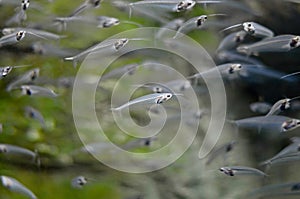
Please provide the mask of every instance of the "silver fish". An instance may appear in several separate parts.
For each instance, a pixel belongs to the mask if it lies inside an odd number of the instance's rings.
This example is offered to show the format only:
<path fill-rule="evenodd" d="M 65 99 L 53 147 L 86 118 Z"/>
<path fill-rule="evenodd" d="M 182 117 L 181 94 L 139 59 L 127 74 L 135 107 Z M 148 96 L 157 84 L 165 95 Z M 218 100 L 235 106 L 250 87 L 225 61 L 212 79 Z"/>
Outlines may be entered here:
<path fill-rule="evenodd" d="M 5 176 L 1 175 L 3 176 L 0 176 L 1 181 L 3 186 L 9 190 L 13 192 L 19 193 L 27 196 L 32 199 L 37 199 L 36 195 L 30 190 L 22 184 L 17 180 L 11 177 Z"/>
<path fill-rule="evenodd" d="M 69 16 L 73 16 L 78 15 L 84 11 L 88 9 L 95 8 L 101 7 L 100 6 L 100 5 L 102 1 L 103 0 L 85 0 L 85 2 L 75 9 L 71 15 Z"/>
<path fill-rule="evenodd" d="M 105 74 L 101 76 L 101 80 L 105 80 L 115 78 L 119 78 L 125 74 L 132 75 L 134 74 L 136 70 L 140 67 L 140 64 L 128 64 L 130 65 L 126 65 L 120 68 L 115 68 L 117 69 L 112 70 Z"/>
<path fill-rule="evenodd" d="M 178 30 L 178 28 L 179 28 L 183 25 L 184 21 L 184 19 L 180 18 L 172 20 L 171 21 L 167 23 L 159 29 L 155 36 L 157 38 L 162 38 L 162 37 L 166 32 L 168 30 Z"/>
<path fill-rule="evenodd" d="M 268 175 L 263 172 L 257 169 L 249 167 L 239 166 L 232 166 L 228 167 L 221 167 L 219 170 L 225 174 L 229 176 L 246 175 L 256 175 L 264 177 L 265 177 Z"/>
<path fill-rule="evenodd" d="M 22 92 L 23 95 L 36 96 L 52 97 L 56 97 L 59 95 L 57 94 L 52 90 L 51 89 L 39 86 L 29 85 L 23 85 L 21 86 L 20 87 L 20 88 Z"/>
<path fill-rule="evenodd" d="M 118 51 L 126 45 L 127 45 L 129 41 L 136 41 L 147 40 L 143 38 L 122 38 L 118 39 L 112 39 L 102 42 L 91 47 L 74 56 L 64 58 L 64 60 L 69 61 L 73 61 L 74 68 L 77 64 L 77 62 L 85 57 L 89 54 L 91 53 L 95 53 L 101 51 L 101 52 L 106 50 L 108 52 L 113 53 Z"/>
<path fill-rule="evenodd" d="M 291 98 L 292 99 L 288 98 L 282 99 L 278 101 L 273 105 L 271 109 L 267 114 L 266 116 L 275 115 L 281 112 L 282 111 L 289 109 L 291 105 L 291 103 L 290 103 L 292 100 L 300 98 L 300 95 L 299 97 Z"/>
<path fill-rule="evenodd" d="M 74 188 L 80 189 L 88 183 L 88 179 L 86 177 L 82 176 L 78 176 L 74 178 L 71 180 L 71 186 Z"/>
<path fill-rule="evenodd" d="M 264 38 L 273 37 L 274 35 L 273 31 L 272 31 L 266 27 L 255 22 L 245 22 L 243 23 L 234 25 L 229 27 L 222 30 L 222 32 L 226 30 L 228 30 L 237 27 L 242 26 L 244 31 L 246 32 L 250 35 L 259 38 Z"/>
<path fill-rule="evenodd" d="M 299 47 L 300 45 L 300 36 L 290 35 L 281 35 L 270 38 L 267 38 L 261 41 L 257 42 L 253 44 L 239 46 L 237 49 L 238 52 L 243 53 L 249 55 L 253 55 L 257 56 L 261 53 L 270 52 L 287 52 L 294 49 Z"/>
<path fill-rule="evenodd" d="M 30 118 L 37 120 L 41 125 L 44 129 L 46 126 L 46 125 L 43 115 L 36 109 L 32 107 L 28 106 L 26 106 L 25 109 L 25 115 Z"/>
<path fill-rule="evenodd" d="M 283 116 L 273 115 L 271 115 L 267 117 L 263 116 L 252 117 L 234 121 L 231 122 L 237 126 L 238 130 L 239 128 L 243 129 L 254 130 L 258 132 L 262 132 L 275 133 L 273 134 L 287 132 L 294 129 L 299 127 L 300 125 L 300 120 L 287 117 Z"/>
<path fill-rule="evenodd" d="M 39 77 L 39 73 L 40 69 L 38 68 L 36 68 L 27 72 L 23 75 L 19 77 L 8 85 L 6 89 L 8 91 L 10 91 L 15 88 L 22 84 L 28 83 L 32 83 L 33 82 Z"/>
<path fill-rule="evenodd" d="M 32 151 L 28 149 L 13 145 L 7 144 L 2 144 L 4 143 L 0 144 L 0 154 L 7 155 L 19 155 L 25 157 L 29 157 L 30 159 L 33 163 L 37 163 L 39 166 L 40 162 L 39 157 L 37 153 Z"/>
<path fill-rule="evenodd" d="M 42 30 L 35 29 L 29 28 L 16 27 L 12 28 L 4 28 L 2 31 L 3 34 L 6 35 L 16 33 L 20 31 L 25 31 L 27 33 L 32 34 L 36 36 L 41 38 L 54 40 L 58 40 L 62 38 L 64 38 L 67 36 L 57 35 L 57 34 Z"/>
<path fill-rule="evenodd" d="M 4 78 L 5 77 L 11 72 L 13 68 L 18 68 L 27 66 L 29 65 L 23 65 L 21 66 L 8 66 L 0 67 L 0 79 Z"/>
<path fill-rule="evenodd" d="M 140 97 L 137 98 L 122 105 L 118 107 L 114 108 L 111 109 L 114 111 L 119 111 L 129 106 L 137 104 L 160 104 L 172 98 L 173 94 L 171 93 L 157 93 L 153 94 L 150 94 Z"/>
<path fill-rule="evenodd" d="M 236 141 L 232 141 L 230 142 L 225 144 L 217 148 L 211 152 L 211 155 L 210 153 L 206 162 L 206 165 L 210 164 L 214 159 L 221 155 L 225 158 L 223 159 L 227 158 L 224 156 L 230 152 L 231 152 L 237 143 Z"/>
<path fill-rule="evenodd" d="M 17 43 L 23 39 L 24 39 L 26 32 L 24 31 L 18 31 L 20 32 L 9 34 L 10 35 L 6 35 L 0 38 L 0 47 L 2 47 L 8 45 L 16 44 Z"/>
<path fill-rule="evenodd" d="M 273 161 L 277 161 L 275 160 L 286 156 L 290 154 L 294 154 L 300 152 L 300 138 L 298 137 L 294 137 L 296 138 L 291 138 L 292 143 L 283 149 L 281 151 L 271 158 L 261 163 L 261 165 L 267 165 L 272 164 Z"/>
<path fill-rule="evenodd" d="M 125 150 L 130 150 L 141 147 L 149 147 L 153 142 L 153 141 L 157 140 L 157 137 L 153 136 L 155 137 L 143 138 L 141 138 L 130 141 L 123 146 L 122 148 Z"/>
<path fill-rule="evenodd" d="M 226 50 L 230 50 L 234 49 L 240 44 L 244 41 L 247 34 L 244 30 L 242 31 L 240 31 L 232 33 L 226 36 L 220 43 L 217 49 L 217 53 L 218 52 Z"/>
<path fill-rule="evenodd" d="M 202 15 L 195 17 L 192 18 L 183 23 L 179 29 L 177 31 L 173 38 L 174 39 L 178 38 L 180 35 L 180 34 L 189 32 L 190 31 L 195 29 L 199 29 L 203 27 L 205 22 L 208 20 L 208 17 L 217 16 L 222 16 L 225 14 L 211 14 L 209 15 Z"/>

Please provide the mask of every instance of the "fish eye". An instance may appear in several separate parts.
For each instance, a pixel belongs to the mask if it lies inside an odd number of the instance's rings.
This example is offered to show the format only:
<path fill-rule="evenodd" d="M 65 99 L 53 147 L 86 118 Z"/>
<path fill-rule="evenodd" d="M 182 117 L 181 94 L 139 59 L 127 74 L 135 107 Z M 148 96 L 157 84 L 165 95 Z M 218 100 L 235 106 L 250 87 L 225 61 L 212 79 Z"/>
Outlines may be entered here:
<path fill-rule="evenodd" d="M 32 95 L 32 93 L 30 89 L 26 89 L 26 94 L 28 95 Z"/>
<path fill-rule="evenodd" d="M 167 98 L 170 98 L 172 96 L 169 94 L 168 93 Z"/>

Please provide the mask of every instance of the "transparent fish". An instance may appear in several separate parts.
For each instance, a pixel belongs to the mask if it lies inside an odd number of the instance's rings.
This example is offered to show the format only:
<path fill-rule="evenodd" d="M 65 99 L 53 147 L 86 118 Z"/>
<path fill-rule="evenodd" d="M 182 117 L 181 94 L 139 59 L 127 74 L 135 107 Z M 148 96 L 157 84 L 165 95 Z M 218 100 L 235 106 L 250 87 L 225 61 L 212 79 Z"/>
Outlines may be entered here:
<path fill-rule="evenodd" d="M 67 56 L 71 56 L 74 52 L 73 50 L 65 49 L 61 48 L 58 46 L 51 44 L 38 42 L 34 42 L 31 46 L 34 52 L 35 53 L 41 55 L 48 56 L 52 56 L 56 57 L 63 58 Z"/>
<path fill-rule="evenodd" d="M 272 134 L 287 132 L 294 129 L 299 127 L 300 125 L 300 120 L 287 117 L 283 116 L 271 115 L 267 117 L 263 116 L 252 117 L 234 121 L 230 121 L 233 123 L 239 128 L 244 129 L 253 130 L 259 133 L 261 132 L 270 133 L 274 133 Z"/>
<path fill-rule="evenodd" d="M 1 181 L 3 186 L 9 190 L 13 192 L 19 193 L 23 195 L 27 196 L 32 199 L 37 199 L 37 198 L 34 193 L 22 184 L 17 180 L 11 177 L 5 176 L 1 175 L 3 176 L 0 176 Z"/>
<path fill-rule="evenodd" d="M 100 3 L 101 5 L 102 0 L 85 0 L 85 2 L 83 3 L 78 7 L 74 10 L 70 16 L 73 16 L 78 15 L 84 11 L 88 9 L 96 8 L 100 7 Z"/>
<path fill-rule="evenodd" d="M 191 88 L 191 84 L 190 81 L 186 80 L 181 80 L 182 79 L 178 80 L 173 80 L 168 82 L 158 83 L 147 83 L 143 85 L 136 85 L 143 87 L 148 88 L 155 93 L 177 93 L 185 91 L 187 89 Z"/>
<path fill-rule="evenodd" d="M 16 11 L 15 15 L 13 16 L 5 22 L 6 27 L 7 26 L 9 25 L 16 24 L 21 25 L 23 22 L 27 20 L 27 16 L 26 12 L 27 8 L 25 9 L 23 9 L 23 6 L 27 7 L 24 5 L 26 4 L 22 5 L 21 4 L 21 8 L 17 8 Z"/>
<path fill-rule="evenodd" d="M 0 38 L 0 47 L 2 47 L 8 45 L 16 44 L 17 43 L 23 39 L 24 39 L 26 32 L 24 31 L 19 31 L 19 32 L 6 35 Z"/>
<path fill-rule="evenodd" d="M 130 65 L 126 65 L 120 68 L 115 68 L 117 69 L 112 70 L 105 74 L 101 76 L 101 80 L 105 80 L 115 78 L 119 78 L 123 76 L 125 74 L 129 75 L 133 75 L 135 72 L 140 66 L 140 64 L 128 64 Z"/>
<path fill-rule="evenodd" d="M 161 27 L 160 28 L 158 32 L 157 32 L 155 37 L 158 38 L 162 38 L 162 37 L 166 32 L 168 30 L 177 30 L 183 25 L 184 21 L 185 20 L 181 18 L 177 18 L 177 19 L 172 20 Z"/>
<path fill-rule="evenodd" d="M 8 85 L 6 89 L 8 91 L 10 91 L 15 88 L 22 84 L 32 83 L 33 82 L 39 77 L 39 73 L 40 69 L 38 68 L 36 68 L 27 72 L 23 75 L 19 77 Z"/>
<path fill-rule="evenodd" d="M 206 71 L 192 75 L 193 76 L 188 77 L 188 79 L 197 79 L 203 77 L 201 76 L 205 76 L 207 78 L 216 78 L 217 76 L 216 70 L 219 70 L 220 73 L 223 78 L 227 78 L 231 77 L 229 76 L 238 72 L 242 69 L 243 65 L 238 63 L 227 63 L 229 64 L 225 64 L 219 65 Z"/>
<path fill-rule="evenodd" d="M 292 143 L 283 149 L 281 151 L 271 158 L 261 163 L 261 165 L 266 165 L 273 164 L 271 163 L 277 159 L 281 158 L 290 154 L 294 154 L 300 152 L 300 138 L 298 137 L 293 137 L 295 138 L 291 138 Z"/>
<path fill-rule="evenodd" d="M 223 156 L 225 161 L 225 159 L 227 154 L 232 151 L 237 143 L 236 141 L 231 141 L 231 142 L 224 144 L 221 146 L 217 148 L 210 153 L 206 162 L 206 165 L 208 165 L 219 156 Z"/>
<path fill-rule="evenodd" d="M 255 103 L 251 103 L 250 106 L 250 110 L 255 113 L 264 114 L 266 114 L 271 110 L 272 106 L 272 105 L 266 102 L 253 102 Z"/>
<path fill-rule="evenodd" d="M 30 65 L 21 65 L 19 66 L 8 66 L 0 67 L 0 79 L 5 78 L 12 70 L 12 69 L 16 68 L 20 68 L 25 67 Z"/>
<path fill-rule="evenodd" d="M 237 27 L 242 26 L 244 31 L 248 33 L 250 35 L 259 38 L 264 38 L 273 37 L 274 35 L 273 31 L 264 26 L 259 24 L 255 22 L 245 22 L 241 24 L 237 24 L 229 27 L 222 30 L 222 32 L 226 30 L 228 30 Z"/>
<path fill-rule="evenodd" d="M 181 34 L 186 33 L 192 30 L 197 29 L 201 29 L 204 25 L 204 24 L 208 19 L 208 17 L 217 16 L 224 16 L 224 14 L 212 14 L 208 15 L 202 15 L 195 17 L 192 18 L 183 23 L 177 31 L 173 38 L 174 39 L 178 38 L 180 35 Z"/>
<path fill-rule="evenodd" d="M 230 50 L 234 49 L 243 42 L 247 34 L 245 31 L 237 31 L 239 32 L 235 32 L 228 35 L 221 41 L 217 49 L 217 52 L 226 50 Z"/>
<path fill-rule="evenodd" d="M 119 111 L 123 109 L 132 105 L 139 104 L 160 104 L 172 98 L 173 94 L 171 93 L 157 93 L 153 94 L 150 94 L 137 98 L 122 105 L 118 107 L 114 108 L 111 109 L 114 111 Z"/>
<path fill-rule="evenodd" d="M 38 155 L 37 153 L 32 151 L 25 148 L 23 148 L 18 146 L 7 144 L 2 144 L 4 143 L 0 144 L 0 154 L 9 155 L 19 155 L 25 158 L 25 157 L 29 157 L 31 161 L 35 163 L 39 161 L 38 159 Z"/>
<path fill-rule="evenodd" d="M 46 125 L 43 115 L 36 109 L 32 107 L 28 106 L 26 106 L 25 109 L 25 115 L 28 117 L 38 121 L 44 129 L 46 126 Z"/>
<path fill-rule="evenodd" d="M 130 8 L 130 17 L 133 9 L 136 7 L 150 7 L 158 7 L 166 9 L 166 11 L 173 12 L 181 12 L 192 9 L 197 3 L 202 4 L 216 3 L 220 3 L 222 1 L 204 1 L 186 0 L 179 1 L 169 0 L 154 0 L 150 1 L 142 1 L 134 2 L 129 4 Z"/>
<path fill-rule="evenodd" d="M 147 147 L 152 146 L 150 145 L 154 142 L 153 141 L 157 140 L 157 137 L 153 136 L 155 137 L 143 138 L 141 138 L 130 141 L 123 146 L 122 148 L 125 150 L 130 150 L 141 147 Z"/>
<path fill-rule="evenodd" d="M 256 175 L 264 177 L 268 176 L 265 173 L 257 169 L 249 167 L 239 166 L 231 166 L 229 167 L 221 167 L 219 170 L 225 174 L 229 176 L 247 175 Z"/>
<path fill-rule="evenodd" d="M 223 63 L 232 62 L 236 62 L 248 64 L 259 65 L 264 65 L 261 61 L 252 57 L 248 57 L 242 54 L 235 52 L 237 51 L 229 50 L 225 50 L 223 51 L 219 51 L 217 55 L 218 60 Z"/>
<path fill-rule="evenodd" d="M 78 176 L 74 178 L 71 180 L 71 186 L 74 188 L 80 189 L 84 187 L 88 182 L 88 179 L 86 177 L 82 176 Z"/>
<path fill-rule="evenodd" d="M 39 86 L 29 85 L 24 85 L 20 86 L 20 87 L 23 95 L 36 96 L 52 97 L 56 97 L 59 95 L 57 94 L 52 90 L 51 89 Z"/>
<path fill-rule="evenodd" d="M 257 42 L 253 44 L 239 46 L 237 49 L 238 52 L 243 53 L 248 55 L 253 55 L 257 56 L 261 53 L 272 52 L 287 52 L 294 49 L 299 47 L 300 45 L 300 36 L 290 35 L 279 35 L 281 36 L 276 36 L 271 38 L 267 38 L 261 41 Z"/>
<path fill-rule="evenodd" d="M 290 108 L 291 104 L 290 102 L 295 99 L 297 99 L 300 97 L 296 97 L 294 98 L 290 98 L 292 99 L 288 98 L 282 99 L 278 101 L 273 105 L 271 109 L 267 114 L 266 116 L 275 115 L 279 114 L 282 111 L 286 110 Z"/>
<path fill-rule="evenodd" d="M 118 51 L 126 45 L 127 45 L 129 41 L 136 41 L 147 40 L 143 38 L 121 38 L 119 39 L 111 39 L 104 42 L 100 42 L 100 43 L 93 46 L 72 57 L 68 57 L 64 58 L 64 60 L 69 61 L 73 61 L 74 68 L 76 66 L 78 61 L 81 60 L 89 54 L 92 53 L 98 52 L 100 51 L 105 53 L 105 51 L 108 52 L 113 53 Z"/>
<path fill-rule="evenodd" d="M 37 29 L 27 28 L 17 27 L 13 27 L 15 28 L 6 28 L 2 29 L 2 33 L 5 35 L 13 34 L 18 32 L 21 31 L 25 31 L 27 33 L 32 34 L 38 37 L 46 39 L 54 40 L 58 40 L 62 38 L 65 38 L 65 36 L 60 35 L 46 31 Z"/>

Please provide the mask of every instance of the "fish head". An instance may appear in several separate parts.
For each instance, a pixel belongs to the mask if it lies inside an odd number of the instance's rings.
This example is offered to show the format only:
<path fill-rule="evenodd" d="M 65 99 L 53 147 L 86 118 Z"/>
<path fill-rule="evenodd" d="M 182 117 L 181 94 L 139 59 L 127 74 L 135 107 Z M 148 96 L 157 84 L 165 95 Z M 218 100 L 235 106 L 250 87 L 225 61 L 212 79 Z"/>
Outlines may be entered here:
<path fill-rule="evenodd" d="M 114 44 L 115 51 L 116 49 L 117 51 L 123 47 L 128 43 L 129 39 L 125 38 L 124 38 L 117 40 Z"/>
<path fill-rule="evenodd" d="M 101 3 L 102 0 L 92 0 L 92 3 L 95 8 L 99 7 Z"/>
<path fill-rule="evenodd" d="M 245 22 L 242 24 L 244 29 L 247 33 L 251 35 L 254 34 L 256 29 L 255 28 L 253 23 L 251 22 Z"/>
<path fill-rule="evenodd" d="M 106 28 L 113 26 L 121 24 L 120 23 L 119 19 L 115 18 L 109 18 L 109 19 L 105 21 L 102 25 L 105 29 Z"/>
<path fill-rule="evenodd" d="M 14 184 L 12 180 L 8 177 L 4 176 L 1 176 L 2 185 L 7 188 L 10 189 L 13 185 Z"/>
<path fill-rule="evenodd" d="M 21 86 L 22 93 L 23 95 L 27 95 L 31 96 L 33 93 L 29 86 Z"/>
<path fill-rule="evenodd" d="M 227 175 L 232 176 L 234 176 L 234 174 L 233 170 L 227 167 L 222 167 L 218 170 L 220 171 Z"/>
<path fill-rule="evenodd" d="M 33 81 L 37 79 L 39 75 L 39 69 L 37 69 L 39 68 L 35 69 L 31 72 L 30 76 L 30 80 Z"/>
<path fill-rule="evenodd" d="M 157 96 L 156 103 L 159 104 L 160 104 L 170 99 L 173 95 L 172 93 L 165 93 L 163 94 L 158 97 Z"/>
<path fill-rule="evenodd" d="M 20 41 L 25 37 L 26 31 L 20 30 L 22 31 L 18 31 L 16 34 L 16 40 L 19 41 Z"/>
<path fill-rule="evenodd" d="M 188 10 L 194 7 L 196 3 L 196 1 L 192 0 L 184 0 L 182 1 L 181 1 L 176 5 L 174 10 L 177 12 L 180 12 Z"/>
<path fill-rule="evenodd" d="M 240 64 L 231 64 L 228 70 L 228 73 L 231 74 L 235 73 L 236 72 L 241 70 L 242 69 L 242 65 Z"/>
<path fill-rule="evenodd" d="M 4 67 L 0 69 L 0 73 L 2 77 L 6 77 L 11 71 L 13 67 L 11 66 L 7 66 L 5 67 Z"/>
<path fill-rule="evenodd" d="M 237 32 L 234 38 L 234 42 L 236 43 L 240 43 L 240 42 L 244 41 L 246 34 L 244 31 L 239 31 L 241 32 Z"/>
<path fill-rule="evenodd" d="M 290 41 L 289 46 L 292 48 L 296 48 L 300 46 L 300 36 L 297 36 L 293 37 Z"/>
<path fill-rule="evenodd" d="M 6 146 L 4 145 L 0 145 L 0 153 L 7 153 L 8 151 Z"/>
<path fill-rule="evenodd" d="M 28 0 L 22 0 L 21 6 L 24 11 L 27 10 L 30 4 L 30 1 Z"/>
<path fill-rule="evenodd" d="M 198 17 L 196 21 L 197 28 L 198 27 L 200 27 L 207 19 L 208 18 L 207 15 L 202 15 Z"/>
<path fill-rule="evenodd" d="M 300 120 L 296 119 L 292 119 L 285 121 L 284 123 L 283 121 L 282 128 L 282 132 L 284 132 L 292 130 L 299 127 L 300 125 Z"/>

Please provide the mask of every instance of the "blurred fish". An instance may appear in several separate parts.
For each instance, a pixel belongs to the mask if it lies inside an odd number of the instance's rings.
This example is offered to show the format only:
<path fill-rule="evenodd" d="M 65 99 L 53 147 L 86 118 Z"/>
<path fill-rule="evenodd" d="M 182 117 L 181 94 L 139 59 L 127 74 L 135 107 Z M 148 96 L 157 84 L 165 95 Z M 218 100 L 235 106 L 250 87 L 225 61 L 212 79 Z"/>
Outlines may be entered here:
<path fill-rule="evenodd" d="M 100 16 L 98 17 L 97 18 L 98 22 L 98 26 L 96 27 L 101 28 L 108 28 L 112 26 L 119 25 L 120 23 L 119 19 L 111 17 L 104 16 Z"/>
<path fill-rule="evenodd" d="M 5 25 L 17 24 L 19 25 L 27 19 L 27 17 L 26 10 L 28 9 L 30 2 L 29 4 L 29 0 L 22 0 L 21 6 L 20 7 L 15 9 L 15 13 L 16 12 L 14 16 L 13 16 L 5 22 Z"/>
<path fill-rule="evenodd" d="M 232 166 L 228 167 L 221 167 L 219 170 L 225 174 L 229 176 L 244 175 L 256 175 L 264 177 L 265 177 L 268 175 L 263 172 L 257 169 L 248 167 L 240 166 Z"/>
<path fill-rule="evenodd" d="M 78 176 L 74 178 L 71 180 L 71 186 L 74 188 L 80 189 L 88 183 L 88 179 L 86 177 L 82 176 Z"/>
<path fill-rule="evenodd" d="M 101 51 L 102 52 L 109 52 L 111 53 L 119 51 L 122 48 L 130 41 L 136 41 L 145 40 L 147 39 L 139 38 L 122 38 L 118 39 L 112 39 L 101 42 L 89 48 L 74 56 L 63 58 L 67 61 L 73 61 L 74 68 L 77 64 L 77 62 L 87 56 L 88 54 L 97 52 Z M 110 51 L 112 50 L 113 52 Z"/>
<path fill-rule="evenodd" d="M 204 1 L 186 0 L 179 1 L 169 0 L 153 0 L 151 1 L 147 0 L 143 0 L 145 1 L 140 1 L 131 3 L 129 4 L 130 8 L 130 15 L 131 17 L 132 9 L 139 6 L 142 7 L 149 7 L 153 6 L 154 8 L 157 7 L 163 8 L 167 11 L 172 12 L 181 12 L 192 9 L 196 4 L 197 3 L 205 4 L 212 3 L 219 3 L 222 1 Z"/>
<path fill-rule="evenodd" d="M 32 107 L 28 106 L 26 106 L 25 109 L 25 115 L 30 118 L 37 120 L 41 125 L 44 128 L 46 128 L 46 124 L 44 118 L 40 112 Z"/>
<path fill-rule="evenodd" d="M 0 47 L 6 46 L 7 45 L 11 45 L 17 43 L 23 39 L 24 39 L 26 32 L 24 31 L 19 31 L 19 32 L 6 35 L 0 38 Z"/>
<path fill-rule="evenodd" d="M 267 117 L 263 116 L 252 117 L 238 120 L 234 121 L 229 121 L 232 123 L 236 125 L 237 129 L 240 129 L 253 130 L 259 133 L 262 132 L 276 134 L 280 133 L 287 132 L 294 129 L 299 127 L 300 125 L 300 120 L 287 117 L 283 116 L 271 115 Z"/>
<path fill-rule="evenodd" d="M 270 38 L 267 38 L 261 41 L 257 42 L 253 44 L 239 46 L 237 49 L 238 52 L 243 53 L 248 55 L 252 55 L 259 56 L 261 52 L 262 53 L 271 52 L 287 52 L 294 49 L 299 47 L 300 45 L 300 36 L 290 35 L 281 35 Z"/>
<path fill-rule="evenodd" d="M 37 163 L 39 163 L 39 158 L 37 153 L 32 151 L 18 146 L 7 144 L 0 144 L 0 154 L 9 155 L 19 155 L 23 157 L 21 158 L 28 157 L 30 158 L 32 162 Z"/>
<path fill-rule="evenodd" d="M 183 25 L 184 21 L 185 20 L 181 18 L 177 18 L 177 19 L 172 20 L 161 27 L 160 28 L 158 32 L 156 33 L 155 37 L 158 38 L 162 38 L 162 37 L 166 32 L 168 30 L 177 30 Z"/>
<path fill-rule="evenodd" d="M 253 102 L 255 103 L 251 103 L 250 106 L 250 110 L 255 113 L 264 114 L 266 114 L 271 110 L 272 106 L 272 105 L 266 102 Z"/>
<path fill-rule="evenodd" d="M 219 61 L 219 62 L 223 63 L 232 62 L 236 62 L 248 64 L 258 65 L 262 66 L 264 65 L 260 60 L 247 56 L 241 54 L 236 52 L 237 51 L 227 50 L 223 50 L 225 51 L 220 51 L 217 53 L 217 57 Z"/>
<path fill-rule="evenodd" d="M 25 31 L 27 33 L 32 34 L 41 38 L 54 40 L 58 40 L 62 38 L 64 38 L 67 36 L 57 35 L 57 34 L 42 30 L 34 29 L 30 28 L 14 27 L 12 28 L 6 28 L 2 29 L 2 33 L 5 35 L 15 34 L 16 33 L 20 31 Z"/>
<path fill-rule="evenodd" d="M 278 101 L 273 105 L 271 109 L 267 114 L 266 116 L 275 115 L 279 114 L 282 111 L 286 110 L 291 107 L 290 106 L 291 104 L 289 103 L 293 100 L 300 98 L 300 96 L 297 97 L 289 99 L 291 98 L 288 98 L 282 99 Z"/>
<path fill-rule="evenodd" d="M 178 38 L 180 34 L 183 34 L 195 29 L 199 29 L 203 27 L 205 22 L 207 21 L 208 17 L 217 16 L 224 16 L 224 14 L 212 14 L 208 15 L 202 15 L 195 17 L 192 18 L 183 23 L 177 31 L 173 38 L 174 39 Z"/>
<path fill-rule="evenodd" d="M 222 30 L 222 32 L 236 27 L 243 26 L 244 31 L 248 33 L 250 35 L 259 38 L 264 38 L 273 37 L 274 35 L 273 31 L 264 26 L 259 24 L 255 22 L 245 22 L 243 23 L 234 25 L 229 27 Z"/>
<path fill-rule="evenodd" d="M 63 49 L 55 45 L 51 44 L 44 43 L 38 42 L 34 42 L 31 46 L 34 52 L 35 53 L 41 55 L 48 56 L 52 56 L 62 58 L 67 56 L 71 56 L 73 54 L 73 50 Z"/>
<path fill-rule="evenodd" d="M 144 138 L 140 138 L 130 141 L 123 146 L 122 148 L 125 150 L 130 150 L 142 147 L 149 147 L 153 142 L 153 141 L 157 140 L 157 137 L 153 136 L 155 137 Z"/>
<path fill-rule="evenodd" d="M 168 82 L 158 83 L 148 83 L 141 85 L 136 85 L 139 87 L 143 87 L 148 88 L 155 93 L 177 93 L 182 92 L 192 87 L 190 81 L 182 79 L 177 79 L 179 80 L 173 80 Z"/>
<path fill-rule="evenodd" d="M 57 94 L 52 90 L 51 89 L 39 86 L 29 85 L 24 85 L 20 86 L 20 87 L 23 95 L 36 96 L 52 97 L 56 97 L 59 95 Z"/>
<path fill-rule="evenodd" d="M 20 68 L 29 66 L 31 65 L 22 65 L 18 66 L 8 66 L 0 67 L 0 79 L 1 79 L 7 76 L 12 70 L 12 69 L 16 68 Z"/>
<path fill-rule="evenodd" d="M 7 91 L 11 91 L 12 89 L 17 87 L 18 86 L 22 84 L 28 83 L 32 83 L 34 81 L 39 77 L 39 73 L 40 69 L 38 68 L 36 68 L 27 72 L 23 75 L 19 77 L 8 85 L 6 89 Z"/>
<path fill-rule="evenodd" d="M 37 199 L 37 198 L 34 193 L 27 188 L 17 180 L 11 177 L 5 176 L 1 175 L 3 176 L 0 176 L 2 184 L 4 187 L 13 192 L 19 193 L 29 197 L 29 198 L 33 199 Z"/>
<path fill-rule="evenodd" d="M 290 154 L 294 154 L 298 152 L 300 152 L 300 139 L 299 137 L 295 137 L 290 139 L 292 142 L 292 143 L 283 149 L 281 151 L 271 158 L 261 163 L 261 165 L 269 165 L 273 163 L 271 162 L 277 161 L 275 160 L 286 156 Z"/>
<path fill-rule="evenodd" d="M 110 109 L 114 111 L 119 111 L 123 109 L 132 105 L 139 104 L 160 104 L 172 98 L 173 94 L 171 93 L 156 93 L 154 94 L 150 94 L 137 98 L 122 105 L 118 107 Z"/>
<path fill-rule="evenodd" d="M 230 50 L 234 49 L 240 44 L 243 42 L 247 34 L 244 30 L 236 32 L 230 34 L 223 39 L 220 43 L 217 49 L 217 53 L 218 52 L 225 50 Z"/>
<path fill-rule="evenodd" d="M 139 64 L 130 64 L 126 65 L 120 68 L 115 68 L 117 69 L 112 70 L 105 74 L 101 76 L 101 80 L 105 80 L 114 78 L 118 78 L 117 79 L 123 76 L 124 74 L 129 75 L 133 75 L 135 72 L 140 66 Z"/>
<path fill-rule="evenodd" d="M 219 156 L 223 156 L 225 161 L 225 159 L 227 154 L 232 151 L 234 147 L 237 143 L 236 141 L 232 141 L 230 142 L 225 144 L 217 148 L 210 153 L 206 162 L 206 165 L 208 165 L 215 159 Z"/>
<path fill-rule="evenodd" d="M 218 71 L 223 78 L 227 80 L 230 80 L 231 76 L 236 73 L 237 73 L 242 69 L 243 65 L 238 63 L 229 63 L 225 64 L 219 65 L 206 71 L 192 75 L 193 76 L 188 77 L 188 79 L 197 79 L 202 77 L 209 78 L 217 78 Z"/>
<path fill-rule="evenodd" d="M 100 5 L 102 1 L 103 0 L 85 0 L 85 2 L 83 3 L 77 8 L 73 11 L 71 15 L 68 16 L 73 16 L 78 15 L 84 11 L 88 9 L 95 8 L 101 7 L 100 6 Z"/>

